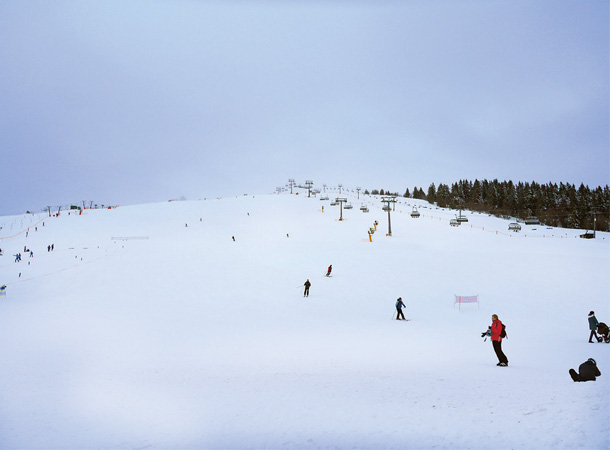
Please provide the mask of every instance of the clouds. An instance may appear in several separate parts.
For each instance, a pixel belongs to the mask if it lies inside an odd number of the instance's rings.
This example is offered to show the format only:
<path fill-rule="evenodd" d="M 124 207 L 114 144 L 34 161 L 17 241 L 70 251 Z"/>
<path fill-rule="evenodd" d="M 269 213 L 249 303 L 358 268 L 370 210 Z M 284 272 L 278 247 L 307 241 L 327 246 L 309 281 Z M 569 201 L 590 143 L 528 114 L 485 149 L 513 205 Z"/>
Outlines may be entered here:
<path fill-rule="evenodd" d="M 373 6 L 360 2 L 65 2 L 43 3 L 4 2 L 0 7 L 0 86 L 2 97 L 0 138 L 7 175 L 0 183 L 15 194 L 1 206 L 5 213 L 37 208 L 39 204 L 68 202 L 85 189 L 99 202 L 124 204 L 161 200 L 182 195 L 191 198 L 247 192 L 268 192 L 291 177 L 312 179 L 317 183 L 371 184 L 395 189 L 475 177 L 599 184 L 608 182 L 608 4 L 594 1 L 578 6 L 568 2 L 386 2 Z M 26 167 L 34 186 L 24 187 L 15 173 Z M 572 161 L 575 152 L 588 156 Z"/>

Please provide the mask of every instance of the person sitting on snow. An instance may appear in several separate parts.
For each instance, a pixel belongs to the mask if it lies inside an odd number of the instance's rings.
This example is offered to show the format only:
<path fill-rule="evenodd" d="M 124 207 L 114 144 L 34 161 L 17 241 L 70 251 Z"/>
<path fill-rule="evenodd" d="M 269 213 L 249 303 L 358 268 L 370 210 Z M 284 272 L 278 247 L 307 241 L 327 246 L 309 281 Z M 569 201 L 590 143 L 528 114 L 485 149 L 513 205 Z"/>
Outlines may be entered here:
<path fill-rule="evenodd" d="M 586 362 L 582 363 L 579 367 L 579 370 L 578 374 L 574 369 L 570 369 L 569 372 L 574 382 L 596 381 L 596 377 L 601 376 L 601 373 L 597 367 L 596 362 L 593 358 L 589 358 Z"/>

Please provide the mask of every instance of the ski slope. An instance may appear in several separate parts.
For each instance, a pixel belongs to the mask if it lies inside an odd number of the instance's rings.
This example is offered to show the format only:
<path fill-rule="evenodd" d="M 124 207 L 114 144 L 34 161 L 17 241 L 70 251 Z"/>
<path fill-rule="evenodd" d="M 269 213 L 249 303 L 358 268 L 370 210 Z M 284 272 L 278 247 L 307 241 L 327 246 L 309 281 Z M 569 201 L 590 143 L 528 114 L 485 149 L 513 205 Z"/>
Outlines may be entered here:
<path fill-rule="evenodd" d="M 49 217 L 44 214 L 0 217 L 0 283 L 8 286 L 0 302 L 0 448 L 88 448 L 323 449 L 330 448 L 609 449 L 609 344 L 589 344 L 587 314 L 594 309 L 599 320 L 610 323 L 610 234 L 598 232 L 595 240 L 578 239 L 582 231 L 523 225 L 521 233 L 508 232 L 509 221 L 466 211 L 469 222 L 455 228 L 448 225 L 457 212 L 402 197 L 391 215 L 392 236 L 387 236 L 387 215 L 379 198 L 342 192 L 355 207 L 340 214 L 339 207 L 306 195 L 274 194 L 129 206 Z M 495 312 L 506 325 L 509 338 L 502 343 L 510 367 L 500 368 L 490 343 L 480 338 Z M 603 375 L 595 382 L 573 383 L 567 372 L 593 356 Z M 395 299 L 405 300 L 408 322 L 392 320 Z M 481 304 L 454 305 L 454 295 L 477 295 Z M 303 284 L 307 278 L 312 282 L 309 298 L 303 298 Z M 379 224 L 369 243 L 368 231 L 376 219 Z M 419 207 L 420 219 L 409 216 L 413 206 Z M 22 251 L 22 261 L 16 264 L 12 255 Z M 35 252 L 32 258 L 23 252 L 24 246 Z M 332 263 L 332 278 L 323 276 Z M 370 213 L 359 211 L 362 204 L 368 205 Z"/>

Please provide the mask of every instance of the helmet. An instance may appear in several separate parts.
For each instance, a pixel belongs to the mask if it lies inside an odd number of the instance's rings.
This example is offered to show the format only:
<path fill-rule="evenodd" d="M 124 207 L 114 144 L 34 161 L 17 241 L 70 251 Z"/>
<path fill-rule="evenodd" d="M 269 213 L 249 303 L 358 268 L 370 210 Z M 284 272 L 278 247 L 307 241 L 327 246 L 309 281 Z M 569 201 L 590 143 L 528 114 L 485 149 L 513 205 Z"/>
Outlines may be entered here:
<path fill-rule="evenodd" d="M 588 362 L 592 362 L 595 366 L 596 365 L 596 361 L 592 358 L 590 358 L 589 357 Z"/>

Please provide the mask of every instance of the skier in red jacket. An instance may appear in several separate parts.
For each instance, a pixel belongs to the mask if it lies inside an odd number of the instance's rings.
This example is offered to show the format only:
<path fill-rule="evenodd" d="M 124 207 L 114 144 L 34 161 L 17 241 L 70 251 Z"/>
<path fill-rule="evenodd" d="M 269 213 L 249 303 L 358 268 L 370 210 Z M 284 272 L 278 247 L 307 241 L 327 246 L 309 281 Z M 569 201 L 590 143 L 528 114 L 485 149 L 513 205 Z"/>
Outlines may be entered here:
<path fill-rule="evenodd" d="M 506 356 L 503 352 L 501 346 L 502 339 L 501 335 L 502 329 L 502 323 L 495 313 L 492 317 L 492 324 L 490 328 L 491 332 L 491 337 L 492 345 L 497 356 L 499 361 L 498 366 L 504 367 L 508 366 L 508 360 Z"/>

